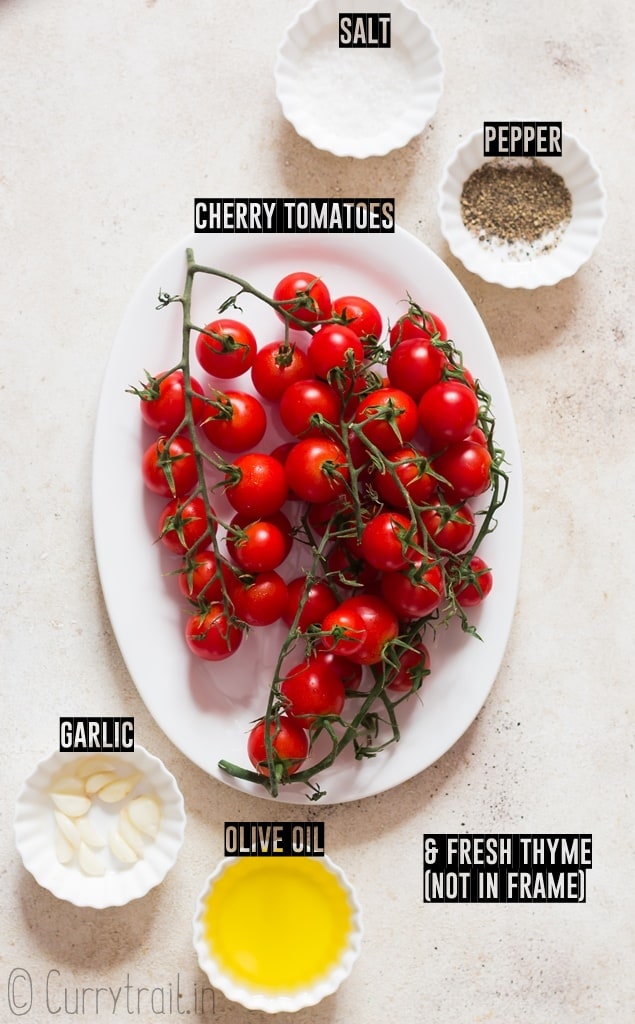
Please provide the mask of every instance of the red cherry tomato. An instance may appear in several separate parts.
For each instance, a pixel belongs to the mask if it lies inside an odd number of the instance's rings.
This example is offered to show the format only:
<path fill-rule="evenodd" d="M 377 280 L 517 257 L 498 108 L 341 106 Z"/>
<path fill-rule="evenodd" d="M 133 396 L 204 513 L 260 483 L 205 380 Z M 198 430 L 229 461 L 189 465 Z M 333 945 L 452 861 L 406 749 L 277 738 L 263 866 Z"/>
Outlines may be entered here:
<path fill-rule="evenodd" d="M 426 338 L 422 337 L 399 342 L 392 351 L 386 363 L 386 367 L 392 386 L 403 390 L 416 400 L 419 400 L 428 388 L 440 381 L 446 361 L 446 356 Z"/>
<path fill-rule="evenodd" d="M 408 545 L 412 537 L 411 531 L 412 523 L 410 519 L 398 512 L 382 512 L 375 516 L 364 526 L 361 537 L 361 552 L 365 560 L 372 566 L 381 571 L 395 571 L 406 567 L 417 553 Z"/>
<path fill-rule="evenodd" d="M 435 444 L 441 447 L 463 440 L 475 427 L 478 414 L 478 401 L 472 389 L 465 384 L 454 380 L 443 380 L 429 388 L 423 395 L 419 402 L 418 411 L 420 424 Z"/>
<path fill-rule="evenodd" d="M 398 620 L 391 608 L 381 598 L 367 594 L 352 597 L 345 600 L 339 607 L 343 610 L 351 610 L 356 612 L 363 620 L 367 633 L 366 638 L 359 650 L 349 656 L 350 660 L 362 664 L 370 665 L 381 661 L 385 646 L 397 637 L 399 630 Z"/>
<path fill-rule="evenodd" d="M 386 456 L 387 462 L 391 463 L 396 479 L 391 475 L 390 470 L 376 471 L 373 478 L 377 493 L 383 501 L 398 508 L 408 508 L 407 495 L 415 505 L 424 505 L 435 491 L 437 482 L 425 469 L 427 462 L 425 455 L 411 444 L 397 449 Z"/>
<path fill-rule="evenodd" d="M 247 573 L 261 573 L 276 569 L 284 560 L 287 554 L 287 542 L 283 533 L 279 526 L 269 520 L 259 519 L 253 522 L 243 522 L 241 517 L 234 517 L 227 532 L 226 541 L 227 552 L 230 558 Z"/>
<path fill-rule="evenodd" d="M 216 534 L 217 524 L 214 518 L 208 525 L 204 500 L 198 496 L 187 500 L 174 498 L 164 507 L 159 520 L 159 535 L 163 544 L 173 553 L 182 555 L 189 550 L 202 550 L 208 546 L 212 530 Z"/>
<path fill-rule="evenodd" d="M 418 427 L 417 406 L 413 399 L 403 391 L 390 387 L 386 387 L 375 391 L 362 399 L 355 413 L 354 422 L 363 425 L 363 435 L 383 453 L 388 453 L 402 446 L 413 438 Z"/>
<path fill-rule="evenodd" d="M 146 449 L 142 459 L 142 476 L 147 487 L 154 492 L 165 497 L 184 497 L 194 489 L 198 482 L 198 474 L 192 442 L 187 435 L 178 435 L 168 444 L 168 437 L 161 436 Z"/>
<path fill-rule="evenodd" d="M 243 452 L 257 445 L 263 438 L 267 425 L 266 414 L 262 405 L 256 397 L 246 392 L 228 390 L 224 392 L 216 392 L 214 402 L 209 404 L 206 418 L 201 422 L 201 429 L 214 446 L 231 453 Z"/>
<path fill-rule="evenodd" d="M 304 576 L 295 578 L 288 583 L 288 594 L 287 607 L 283 617 L 286 624 L 291 627 L 302 601 L 303 605 L 296 627 L 301 631 L 306 631 L 310 625 L 319 626 L 329 612 L 337 607 L 338 601 L 328 584 L 320 580 L 316 580 L 307 587 L 307 580 Z"/>
<path fill-rule="evenodd" d="M 345 690 L 357 690 L 361 684 L 363 673 L 363 666 L 354 662 L 349 659 L 328 651 L 318 650 L 314 656 L 317 660 L 322 661 L 334 670 L 344 686 Z"/>
<path fill-rule="evenodd" d="M 259 573 L 252 577 L 233 577 L 229 587 L 229 592 L 236 616 L 251 626 L 267 626 L 277 621 L 285 611 L 288 597 L 286 584 L 280 575 L 274 570 Z"/>
<path fill-rule="evenodd" d="M 381 592 L 384 599 L 400 619 L 415 620 L 429 615 L 439 607 L 444 596 L 444 583 L 442 571 L 437 563 L 427 562 L 422 558 L 408 570 L 385 573 L 381 581 Z"/>
<path fill-rule="evenodd" d="M 241 456 L 234 460 L 226 474 L 225 494 L 232 507 L 240 514 L 251 518 L 268 517 L 279 510 L 287 499 L 288 490 L 284 466 L 275 457 L 264 452 L 253 452 Z"/>
<path fill-rule="evenodd" d="M 331 374 L 336 368 L 344 372 L 348 371 L 352 372 L 361 362 L 364 356 L 363 346 L 360 339 L 354 331 L 347 327 L 333 324 L 326 324 L 316 331 L 309 344 L 307 352 L 313 372 L 317 377 L 334 382 L 337 378 Z"/>
<path fill-rule="evenodd" d="M 317 437 L 300 440 L 288 454 L 284 468 L 289 489 L 296 495 L 306 501 L 315 502 L 326 502 L 344 493 L 349 476 L 346 454 L 341 446 L 327 438 Z"/>
<path fill-rule="evenodd" d="M 294 272 L 287 275 L 277 283 L 272 294 L 274 301 L 280 303 L 283 310 L 294 317 L 290 325 L 301 329 L 306 325 L 311 325 L 321 320 L 328 320 L 331 315 L 331 298 L 327 287 L 316 275 L 306 272 Z M 280 319 L 285 320 L 284 315 L 278 312 Z"/>
<path fill-rule="evenodd" d="M 211 661 L 218 661 L 226 659 L 237 650 L 243 639 L 243 630 L 228 619 L 222 604 L 212 604 L 207 611 L 193 615 L 187 620 L 185 634 L 187 643 L 191 651 L 200 658 Z"/>
<path fill-rule="evenodd" d="M 177 370 L 160 379 L 161 375 L 155 378 L 159 383 L 148 386 L 140 400 L 140 409 L 143 420 L 160 433 L 170 436 L 182 425 L 185 414 L 185 389 L 183 371 Z M 205 395 L 202 386 L 196 379 L 191 378 L 192 408 L 194 422 L 199 423 L 206 413 L 206 404 L 200 396 Z"/>
<path fill-rule="evenodd" d="M 491 455 L 485 446 L 467 440 L 454 443 L 433 460 L 433 470 L 445 479 L 440 486 L 448 501 L 453 504 L 478 495 L 487 490 L 490 484 Z"/>
<path fill-rule="evenodd" d="M 357 611 L 350 608 L 346 609 L 339 606 L 326 615 L 321 625 L 321 629 L 326 635 L 321 638 L 321 645 L 327 651 L 346 657 L 357 652 L 361 647 L 367 636 L 367 631 L 363 620 Z"/>
<path fill-rule="evenodd" d="M 407 648 L 398 656 L 399 667 L 388 683 L 387 688 L 397 692 L 414 692 L 420 688 L 422 680 L 430 673 L 430 658 L 428 650 L 424 644 L 419 644 L 414 648 Z"/>
<path fill-rule="evenodd" d="M 311 424 L 311 418 L 315 415 L 332 425 L 338 425 L 341 408 L 341 400 L 336 390 L 324 381 L 320 380 L 296 381 L 287 388 L 281 398 L 279 408 L 281 421 L 287 430 L 296 437 L 305 437 L 318 436 L 324 433 L 324 429 L 320 424 Z"/>
<path fill-rule="evenodd" d="M 493 583 L 493 578 L 491 570 L 482 558 L 477 555 L 472 557 L 469 563 L 469 571 L 465 581 L 456 586 L 454 590 L 455 598 L 462 608 L 477 606 L 488 596 L 492 589 Z"/>
<path fill-rule="evenodd" d="M 222 317 L 205 325 L 205 333 L 199 333 L 195 346 L 196 356 L 202 368 L 208 373 L 218 378 L 227 379 L 238 377 L 248 370 L 253 363 L 257 349 L 256 339 L 250 328 L 238 321 Z"/>
<path fill-rule="evenodd" d="M 413 312 L 403 315 L 393 326 L 390 332 L 390 346 L 393 347 L 403 341 L 416 337 L 431 338 L 438 334 L 440 341 L 447 340 L 448 334 L 445 324 L 437 315 L 425 311 L 422 316 Z"/>
<path fill-rule="evenodd" d="M 227 586 L 233 577 L 231 569 L 223 562 L 219 564 L 213 552 L 208 550 L 195 553 L 184 560 L 184 564 L 178 578 L 178 585 L 183 596 L 194 603 L 203 601 L 208 604 L 221 601 L 223 594 L 223 578 Z"/>
<path fill-rule="evenodd" d="M 280 687 L 280 691 L 286 705 L 285 713 L 305 729 L 309 729 L 318 717 L 341 714 L 346 696 L 343 684 L 334 670 L 316 657 L 295 666 L 288 671 Z"/>
<path fill-rule="evenodd" d="M 470 543 L 475 533 L 475 517 L 469 505 L 465 503 L 457 508 L 444 507 L 436 501 L 421 511 L 421 520 L 430 537 L 436 546 L 444 551 L 458 553 L 464 550 Z"/>
<path fill-rule="evenodd" d="M 272 744 L 276 774 L 279 770 L 282 780 L 298 771 L 309 752 L 309 742 L 306 731 L 296 722 L 282 714 L 277 722 L 272 721 L 269 728 Z M 265 776 L 269 777 L 269 771 L 265 738 L 266 725 L 264 719 L 254 726 L 249 736 L 247 746 L 248 757 L 256 771 Z"/>
<path fill-rule="evenodd" d="M 383 326 L 381 314 L 375 305 L 363 297 L 347 295 L 333 300 L 333 311 L 335 315 L 345 318 L 347 327 L 351 330 L 363 341 L 379 341 L 383 330 Z"/>
<path fill-rule="evenodd" d="M 274 402 L 279 401 L 286 388 L 295 381 L 311 379 L 313 374 L 307 354 L 298 345 L 288 345 L 283 342 L 273 342 L 261 347 L 258 351 L 251 369 L 251 376 L 254 387 L 261 397 Z"/>

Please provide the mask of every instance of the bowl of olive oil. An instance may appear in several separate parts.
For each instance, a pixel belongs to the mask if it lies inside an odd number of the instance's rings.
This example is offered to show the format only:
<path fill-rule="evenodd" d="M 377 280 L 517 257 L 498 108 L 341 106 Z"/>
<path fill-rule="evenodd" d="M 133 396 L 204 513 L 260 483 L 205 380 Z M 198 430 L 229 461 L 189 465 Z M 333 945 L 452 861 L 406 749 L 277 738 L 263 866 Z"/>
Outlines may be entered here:
<path fill-rule="evenodd" d="M 271 1013 L 295 1011 L 316 1004 L 335 991 L 349 974 L 359 953 L 362 934 L 361 909 L 353 889 L 342 871 L 326 856 L 248 856 L 226 858 L 208 878 L 198 898 L 194 920 L 194 944 L 200 965 L 212 984 L 228 998 L 246 1007 Z"/>

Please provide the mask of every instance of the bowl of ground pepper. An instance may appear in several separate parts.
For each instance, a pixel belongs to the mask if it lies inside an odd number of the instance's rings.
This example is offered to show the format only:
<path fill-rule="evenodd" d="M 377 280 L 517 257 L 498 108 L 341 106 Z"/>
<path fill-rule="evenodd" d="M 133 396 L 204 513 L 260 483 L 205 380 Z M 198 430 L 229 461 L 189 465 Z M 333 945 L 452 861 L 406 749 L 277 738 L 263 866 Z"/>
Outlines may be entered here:
<path fill-rule="evenodd" d="M 573 275 L 589 259 L 599 240 L 606 214 L 606 197 L 599 172 L 587 150 L 571 135 L 563 133 L 561 157 L 484 157 L 482 129 L 475 132 L 459 147 L 445 168 L 440 185 L 438 210 L 443 234 L 452 253 L 472 272 L 489 282 L 512 288 L 532 289 L 553 284 Z"/>

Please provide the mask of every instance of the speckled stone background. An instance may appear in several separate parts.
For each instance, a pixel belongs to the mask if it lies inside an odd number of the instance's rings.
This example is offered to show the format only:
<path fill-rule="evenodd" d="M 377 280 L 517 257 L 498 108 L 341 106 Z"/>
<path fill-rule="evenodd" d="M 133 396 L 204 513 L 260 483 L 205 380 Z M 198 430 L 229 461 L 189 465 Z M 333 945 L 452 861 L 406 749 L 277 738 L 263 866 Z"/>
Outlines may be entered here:
<path fill-rule="evenodd" d="M 217 996 L 200 1007 L 203 978 L 192 950 L 190 924 L 195 895 L 222 853 L 222 822 L 263 817 L 263 803 L 242 797 L 192 766 L 154 725 L 123 665 L 102 600 L 91 533 L 91 445 L 102 374 L 122 312 L 146 270 L 191 227 L 192 196 L 395 195 L 399 222 L 444 258 L 471 295 L 492 336 L 510 388 L 522 447 L 526 514 L 522 576 L 516 616 L 503 664 L 485 709 L 459 743 L 432 768 L 393 791 L 355 804 L 302 810 L 326 820 L 329 854 L 348 871 L 364 906 L 366 933 L 361 959 L 338 994 L 296 1017 L 297 1024 L 400 1021 L 406 1024 L 600 1024 L 631 1019 L 635 993 L 626 965 L 633 954 L 632 673 L 633 488 L 632 321 L 633 17 L 628 3 L 412 0 L 438 34 L 446 70 L 444 95 L 430 127 L 402 151 L 360 163 L 316 151 L 283 120 L 274 94 L 272 70 L 276 47 L 299 1 L 135 0 L 1 0 L 0 9 L 1 416 L 2 548 L 1 610 L 2 731 L 0 1021 L 133 1020 L 216 1020 L 233 1024 L 261 1019 Z M 163 758 L 179 779 L 188 811 L 187 843 L 167 882 L 140 903 L 98 914 L 60 903 L 26 873 L 13 846 L 12 819 L 16 791 L 37 760 L 55 747 L 58 714 L 133 714 L 142 744 Z M 459 141 L 487 119 L 534 119 L 559 120 L 593 152 L 609 196 L 608 222 L 596 253 L 572 280 L 534 292 L 513 292 L 480 282 L 451 257 L 440 234 L 434 203 L 442 167 Z M 565 906 L 423 906 L 421 834 L 425 832 L 592 832 L 594 860 L 586 904 Z M 134 992 L 128 1005 L 86 1001 L 75 1010 L 75 990 L 126 986 Z M 26 1002 L 27 980 L 9 996 L 18 969 L 31 976 L 32 1004 Z M 142 988 L 164 993 L 151 1010 Z M 280 820 L 301 813 L 280 805 Z"/>

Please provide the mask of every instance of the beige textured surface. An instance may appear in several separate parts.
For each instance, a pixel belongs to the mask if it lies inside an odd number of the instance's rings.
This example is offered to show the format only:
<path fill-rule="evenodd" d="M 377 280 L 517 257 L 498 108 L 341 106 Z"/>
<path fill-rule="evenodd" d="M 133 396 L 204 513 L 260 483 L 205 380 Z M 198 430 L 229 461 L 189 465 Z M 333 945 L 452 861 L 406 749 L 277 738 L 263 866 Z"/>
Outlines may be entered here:
<path fill-rule="evenodd" d="M 263 803 L 241 797 L 191 766 L 154 725 L 122 663 L 102 601 L 92 541 L 90 481 L 92 432 L 102 373 L 122 311 L 142 275 L 191 225 L 192 196 L 395 195 L 399 222 L 447 260 L 472 297 L 495 342 L 510 389 L 523 450 L 526 514 L 522 579 L 514 628 L 494 691 L 472 728 L 439 763 L 396 790 L 354 805 L 310 809 L 327 822 L 328 851 L 355 883 L 365 911 L 366 939 L 355 972 L 335 997 L 295 1018 L 299 1024 L 343 1024 L 352 1020 L 442 1024 L 602 1024 L 629 1019 L 635 995 L 626 965 L 633 952 L 632 582 L 633 578 L 632 231 L 633 18 L 625 0 L 615 4 L 433 0 L 412 0 L 434 28 L 443 50 L 447 78 L 440 108 L 429 129 L 400 153 L 359 163 L 316 152 L 282 120 L 274 95 L 272 69 L 276 45 L 299 3 L 150 0 L 4 0 L 0 5 L 1 146 L 0 150 L 2 503 L 2 731 L 0 1021 L 131 1020 L 216 1020 L 233 1024 L 260 1019 L 217 996 L 199 1012 L 203 983 L 191 945 L 190 917 L 201 882 L 222 854 L 222 822 L 263 817 Z M 18 786 L 40 757 L 54 747 L 58 714 L 134 714 L 141 743 L 164 759 L 180 782 L 189 815 L 186 842 L 177 866 L 158 891 L 126 909 L 90 913 L 59 903 L 26 874 L 13 847 L 11 820 Z M 449 257 L 437 224 L 435 188 L 443 165 L 459 140 L 483 121 L 537 117 L 559 121 L 592 150 L 609 195 L 609 218 L 597 254 L 572 280 L 536 293 L 514 293 L 481 283 Z M 425 907 L 421 901 L 422 832 L 593 832 L 594 862 L 585 906 Z M 105 991 L 96 1010 L 94 988 L 123 990 L 116 1008 Z M 297 817 L 298 810 L 278 807 L 279 819 Z M 17 984 L 11 1009 L 8 980 Z"/>

